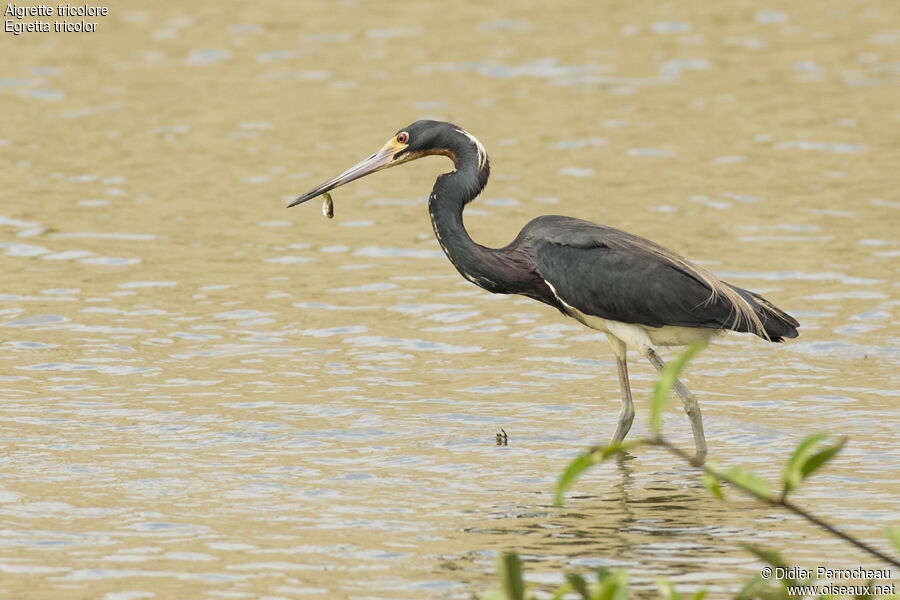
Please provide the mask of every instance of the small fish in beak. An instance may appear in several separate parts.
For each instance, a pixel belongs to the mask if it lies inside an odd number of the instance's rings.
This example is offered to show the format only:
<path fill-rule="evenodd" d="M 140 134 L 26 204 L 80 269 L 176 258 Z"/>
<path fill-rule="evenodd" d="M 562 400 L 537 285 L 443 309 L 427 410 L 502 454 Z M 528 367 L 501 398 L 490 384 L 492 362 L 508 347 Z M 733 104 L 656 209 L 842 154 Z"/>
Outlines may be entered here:
<path fill-rule="evenodd" d="M 322 193 L 323 198 L 322 211 L 324 216 L 331 220 L 334 216 L 334 211 L 333 200 L 331 194 L 327 192 Z"/>

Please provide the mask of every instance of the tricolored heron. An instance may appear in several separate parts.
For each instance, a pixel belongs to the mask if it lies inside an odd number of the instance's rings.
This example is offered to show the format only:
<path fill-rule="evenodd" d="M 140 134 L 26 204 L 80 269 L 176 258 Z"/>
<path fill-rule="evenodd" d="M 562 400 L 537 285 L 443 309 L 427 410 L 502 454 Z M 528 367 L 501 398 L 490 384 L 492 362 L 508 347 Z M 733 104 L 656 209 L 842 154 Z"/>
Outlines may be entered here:
<path fill-rule="evenodd" d="M 654 348 L 692 344 L 727 331 L 749 332 L 776 343 L 797 336 L 798 321 L 757 294 L 726 283 L 699 266 L 649 240 L 606 226 L 565 216 L 541 216 L 529 222 L 509 245 L 496 249 L 482 246 L 473 241 L 463 225 L 463 208 L 485 188 L 490 171 L 486 150 L 474 136 L 450 123 L 422 119 L 399 131 L 376 153 L 296 199 L 288 206 L 294 206 L 376 171 L 430 155 L 445 155 L 452 160 L 456 169 L 438 177 L 427 204 L 436 236 L 444 252 L 463 277 L 492 293 L 524 295 L 554 307 L 588 327 L 604 332 L 616 356 L 622 400 L 618 423 L 611 442 L 622 442 L 631 427 L 634 413 L 626 362 L 626 349 L 636 349 L 660 371 L 666 366 Z M 703 461 L 707 451 L 699 406 L 694 396 L 678 381 L 674 387 L 690 419 L 698 460 Z"/>

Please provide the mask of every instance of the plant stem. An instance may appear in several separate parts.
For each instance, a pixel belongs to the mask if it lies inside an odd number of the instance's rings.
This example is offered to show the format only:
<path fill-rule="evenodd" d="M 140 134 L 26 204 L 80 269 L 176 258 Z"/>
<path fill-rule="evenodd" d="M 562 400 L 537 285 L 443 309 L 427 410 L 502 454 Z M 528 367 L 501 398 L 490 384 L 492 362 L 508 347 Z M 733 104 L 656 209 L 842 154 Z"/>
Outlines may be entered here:
<path fill-rule="evenodd" d="M 880 551 L 853 537 L 837 529 L 833 526 L 816 516 L 809 513 L 804 509 L 786 500 L 778 500 L 771 503 L 775 506 L 781 506 L 789 510 L 815 524 L 834 535 L 889 564 L 900 567 L 900 561 L 890 557 Z"/>
<path fill-rule="evenodd" d="M 648 440 L 649 444 L 663 447 L 673 454 L 684 460 L 696 468 L 700 469 L 713 476 L 718 480 L 732 485 L 744 492 L 771 506 L 784 508 L 820 527 L 829 533 L 844 540 L 871 555 L 891 565 L 900 567 L 899 561 L 870 546 L 864 542 L 837 529 L 828 523 L 782 497 L 778 498 L 760 494 L 733 482 L 724 477 L 714 469 L 708 466 L 696 464 L 695 459 L 683 450 L 675 446 L 660 434 Z"/>

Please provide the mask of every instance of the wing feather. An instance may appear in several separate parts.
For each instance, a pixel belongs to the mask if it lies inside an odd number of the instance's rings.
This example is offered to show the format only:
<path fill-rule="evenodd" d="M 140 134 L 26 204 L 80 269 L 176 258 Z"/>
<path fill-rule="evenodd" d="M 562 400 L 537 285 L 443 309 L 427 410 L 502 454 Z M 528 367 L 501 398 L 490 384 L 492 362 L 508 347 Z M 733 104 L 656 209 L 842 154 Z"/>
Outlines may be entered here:
<path fill-rule="evenodd" d="M 753 332 L 766 338 L 796 337 L 796 321 L 760 297 L 722 281 L 700 267 L 648 240 L 616 229 L 568 217 L 547 216 L 534 219 L 522 232 L 533 252 L 538 273 L 552 288 L 561 301 L 587 314 L 607 319 L 656 327 L 669 325 L 690 327 L 719 328 Z"/>

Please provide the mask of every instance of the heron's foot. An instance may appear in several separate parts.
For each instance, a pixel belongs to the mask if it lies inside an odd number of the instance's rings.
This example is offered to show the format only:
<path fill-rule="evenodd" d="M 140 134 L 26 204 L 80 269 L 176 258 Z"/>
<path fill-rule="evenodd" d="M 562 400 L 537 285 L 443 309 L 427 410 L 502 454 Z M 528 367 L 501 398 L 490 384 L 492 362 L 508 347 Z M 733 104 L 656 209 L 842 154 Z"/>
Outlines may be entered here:
<path fill-rule="evenodd" d="M 691 464 L 696 467 L 703 467 L 706 458 L 707 452 L 705 448 L 701 450 L 699 448 L 694 457 L 689 460 Z"/>
<path fill-rule="evenodd" d="M 610 440 L 608 445 L 617 445 L 623 443 L 628 432 L 630 428 L 630 423 L 624 427 L 620 425 Z"/>
<path fill-rule="evenodd" d="M 615 432 L 610 441 L 610 444 L 621 444 L 624 440 L 631 428 L 635 416 L 633 405 L 629 402 L 623 404 L 619 416 Z"/>

